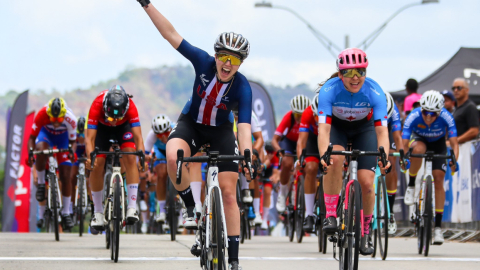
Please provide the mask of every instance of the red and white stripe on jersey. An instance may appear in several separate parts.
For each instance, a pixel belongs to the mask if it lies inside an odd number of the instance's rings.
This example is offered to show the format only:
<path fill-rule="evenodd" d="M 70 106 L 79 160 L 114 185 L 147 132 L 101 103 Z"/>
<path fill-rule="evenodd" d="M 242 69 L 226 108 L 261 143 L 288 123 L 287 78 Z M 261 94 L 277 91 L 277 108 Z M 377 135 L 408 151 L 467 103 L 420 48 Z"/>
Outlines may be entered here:
<path fill-rule="evenodd" d="M 217 81 L 216 75 L 205 91 L 205 98 L 203 98 L 199 108 L 198 116 L 196 122 L 206 125 L 216 126 L 216 117 L 219 106 L 225 105 L 221 104 L 221 100 L 229 84 L 225 84 Z M 225 107 L 221 109 L 226 109 Z"/>
<path fill-rule="evenodd" d="M 54 135 L 64 134 L 62 133 L 68 132 L 69 140 L 76 140 L 76 118 L 72 111 L 68 108 L 66 109 L 66 113 L 64 117 L 64 121 L 60 126 L 56 127 L 50 122 L 50 119 L 46 111 L 47 105 L 46 105 L 40 109 L 35 117 L 34 122 L 32 126 L 32 135 L 36 137 L 39 133 L 42 127 L 44 127 L 46 131 Z"/>
<path fill-rule="evenodd" d="M 385 120 L 375 120 L 374 122 L 374 126 L 383 126 L 387 127 L 388 126 L 388 122 L 385 118 Z"/>
<path fill-rule="evenodd" d="M 331 124 L 332 120 L 331 116 L 327 115 L 322 115 L 324 116 L 319 116 L 318 119 L 318 123 L 321 124 Z"/>

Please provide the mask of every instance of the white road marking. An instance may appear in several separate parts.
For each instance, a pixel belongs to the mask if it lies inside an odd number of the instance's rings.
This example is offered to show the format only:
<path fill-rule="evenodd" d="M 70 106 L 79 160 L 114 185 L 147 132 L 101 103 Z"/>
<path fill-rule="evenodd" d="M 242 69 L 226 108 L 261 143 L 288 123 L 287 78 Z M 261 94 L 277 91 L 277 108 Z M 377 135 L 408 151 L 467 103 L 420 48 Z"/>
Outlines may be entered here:
<path fill-rule="evenodd" d="M 0 257 L 0 261 L 108 261 L 111 259 L 104 257 L 102 258 L 98 257 Z M 431 257 L 433 258 L 417 257 L 391 257 L 386 259 L 389 261 L 434 261 L 457 262 L 480 262 L 480 258 L 439 258 Z M 240 260 L 261 261 L 289 261 L 293 260 L 298 261 L 304 260 L 313 261 L 333 261 L 333 257 L 326 258 L 304 257 L 240 257 Z M 118 259 L 122 261 L 195 261 L 199 258 L 191 257 L 126 257 Z M 380 257 L 376 259 L 368 258 L 359 258 L 363 261 L 381 261 Z"/>

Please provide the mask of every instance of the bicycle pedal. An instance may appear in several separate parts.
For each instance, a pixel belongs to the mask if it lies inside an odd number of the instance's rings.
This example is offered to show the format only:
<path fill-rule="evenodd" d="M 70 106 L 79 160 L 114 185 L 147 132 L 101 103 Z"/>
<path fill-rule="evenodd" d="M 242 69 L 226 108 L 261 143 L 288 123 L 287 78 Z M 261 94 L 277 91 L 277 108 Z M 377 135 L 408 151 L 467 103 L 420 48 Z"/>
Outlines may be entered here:
<path fill-rule="evenodd" d="M 335 243 L 339 242 L 338 241 L 337 237 L 333 236 L 331 236 L 328 238 L 329 242 Z"/>
<path fill-rule="evenodd" d="M 190 252 L 191 250 L 191 254 L 197 257 L 199 257 L 201 254 L 201 249 L 198 249 L 198 245 L 196 244 L 194 244 L 191 249 Z"/>

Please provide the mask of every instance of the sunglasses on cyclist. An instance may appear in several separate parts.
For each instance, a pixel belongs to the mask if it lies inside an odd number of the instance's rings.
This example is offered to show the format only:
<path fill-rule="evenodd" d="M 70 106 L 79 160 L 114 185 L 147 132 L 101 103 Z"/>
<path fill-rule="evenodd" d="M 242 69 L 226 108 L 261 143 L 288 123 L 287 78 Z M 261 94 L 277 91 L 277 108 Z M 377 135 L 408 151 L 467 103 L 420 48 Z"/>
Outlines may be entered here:
<path fill-rule="evenodd" d="M 461 86 L 454 86 L 450 89 L 452 89 L 452 91 L 454 91 L 458 90 L 459 91 L 463 89 L 463 87 Z"/>
<path fill-rule="evenodd" d="M 219 53 L 215 55 L 217 55 L 217 59 L 225 63 L 228 61 L 232 62 L 231 63 L 231 65 L 240 65 L 242 62 L 243 61 L 239 58 L 235 56 L 229 54 L 223 53 Z"/>
<path fill-rule="evenodd" d="M 52 123 L 55 122 L 62 123 L 64 121 L 64 117 L 49 117 L 51 123 L 52 121 Z"/>
<path fill-rule="evenodd" d="M 158 138 L 160 139 L 165 136 L 168 137 L 170 133 L 170 131 L 165 131 L 167 132 L 159 133 L 155 133 L 157 137 Z"/>
<path fill-rule="evenodd" d="M 437 112 L 433 112 L 424 110 L 422 110 L 422 114 L 427 117 L 427 116 L 434 117 L 438 116 L 438 113 Z"/>
<path fill-rule="evenodd" d="M 343 76 L 348 78 L 352 78 L 356 75 L 358 77 L 365 77 L 366 75 L 366 68 L 353 68 L 351 69 L 345 69 L 340 71 Z"/>

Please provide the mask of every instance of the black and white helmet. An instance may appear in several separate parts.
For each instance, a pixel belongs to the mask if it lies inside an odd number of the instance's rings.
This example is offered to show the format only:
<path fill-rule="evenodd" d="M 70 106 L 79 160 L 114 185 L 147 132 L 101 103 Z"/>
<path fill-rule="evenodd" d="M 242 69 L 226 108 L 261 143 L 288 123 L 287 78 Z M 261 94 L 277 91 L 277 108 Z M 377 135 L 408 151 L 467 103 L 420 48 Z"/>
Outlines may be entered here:
<path fill-rule="evenodd" d="M 153 131 L 157 134 L 160 134 L 170 130 L 171 128 L 171 122 L 168 116 L 167 116 L 163 114 L 157 114 L 152 120 L 152 127 Z"/>
<path fill-rule="evenodd" d="M 309 98 L 304 95 L 298 95 L 293 98 L 292 99 L 290 103 L 291 109 L 294 113 L 303 113 L 303 112 L 307 107 L 311 105 L 311 102 Z"/>
<path fill-rule="evenodd" d="M 240 55 L 243 61 L 248 57 L 250 49 L 250 44 L 246 38 L 239 34 L 232 32 L 224 32 L 218 36 L 214 45 L 214 49 L 216 53 L 222 50 L 226 50 Z"/>
<path fill-rule="evenodd" d="M 311 107 L 314 115 L 316 116 L 318 113 L 318 94 L 316 94 L 312 102 Z"/>
<path fill-rule="evenodd" d="M 440 112 L 444 106 L 444 99 L 443 95 L 439 92 L 435 90 L 427 90 L 422 96 L 420 100 L 420 105 L 423 110 L 425 110 L 435 112 Z"/>
<path fill-rule="evenodd" d="M 393 98 L 389 92 L 385 92 L 385 94 L 387 102 L 387 113 L 389 119 L 393 114 L 394 112 L 394 102 Z"/>

